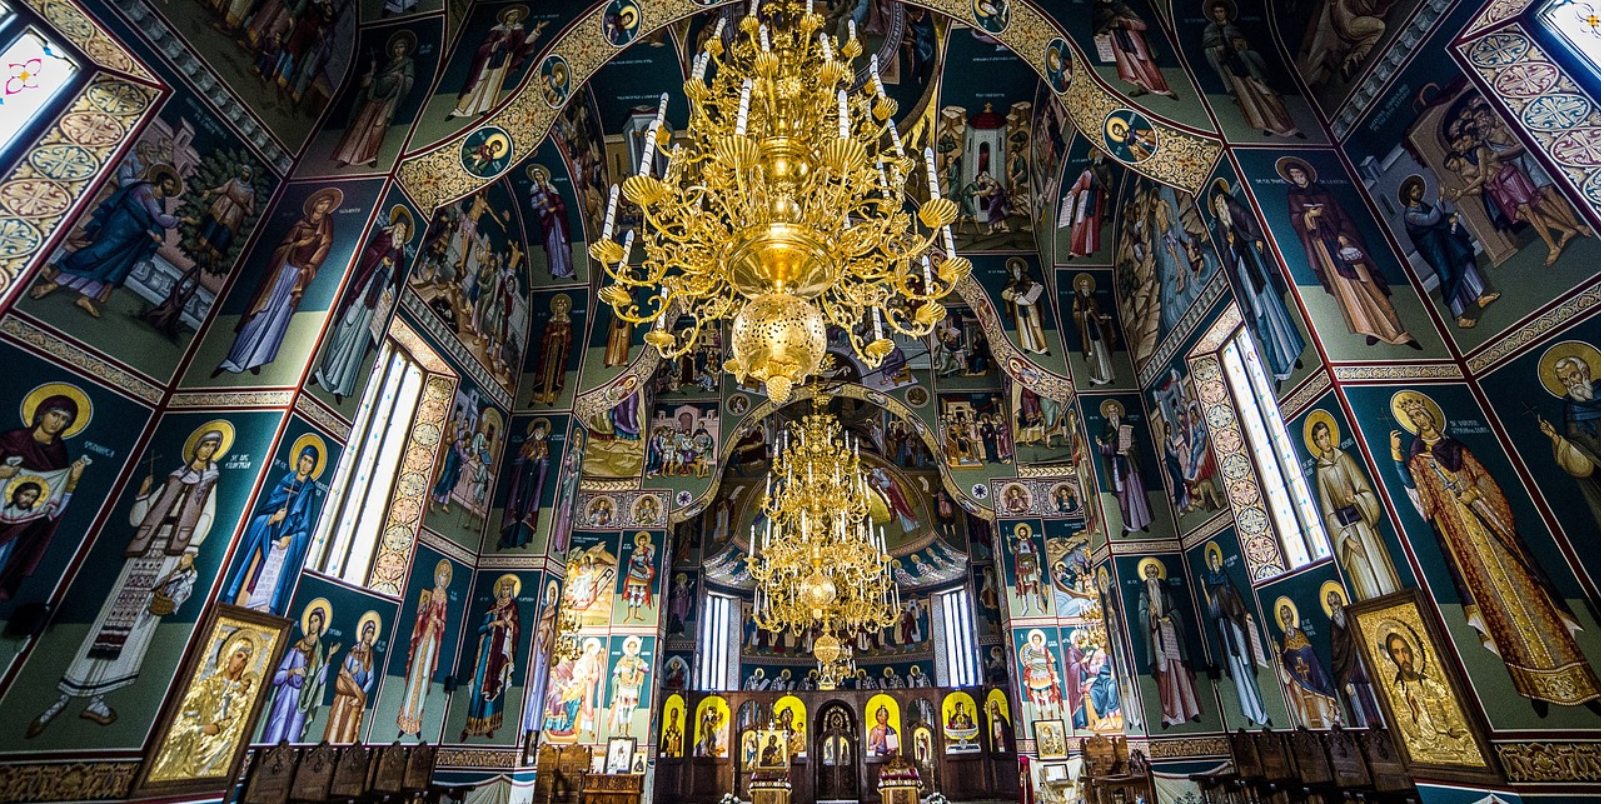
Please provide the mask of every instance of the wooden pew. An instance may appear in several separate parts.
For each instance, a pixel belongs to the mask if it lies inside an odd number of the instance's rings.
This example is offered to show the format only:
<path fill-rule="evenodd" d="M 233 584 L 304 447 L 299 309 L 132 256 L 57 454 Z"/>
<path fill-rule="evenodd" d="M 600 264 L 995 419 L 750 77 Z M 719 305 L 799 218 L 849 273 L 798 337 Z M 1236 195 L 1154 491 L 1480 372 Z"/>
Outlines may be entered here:
<path fill-rule="evenodd" d="M 257 749 L 241 794 L 240 804 L 439 804 L 444 798 L 461 803 L 472 785 L 441 785 L 433 783 L 437 750 L 435 746 L 394 744 L 375 748 L 357 745 L 338 748 L 325 743 L 314 746 L 280 745 Z"/>
<path fill-rule="evenodd" d="M 315 804 L 328 801 L 338 757 L 338 750 L 325 742 L 311 749 L 297 748 L 300 757 L 291 787 L 290 801 L 294 804 Z"/>
<path fill-rule="evenodd" d="M 1369 767 L 1364 759 L 1363 752 L 1354 733 L 1339 727 L 1321 734 L 1332 769 L 1334 789 L 1346 799 L 1362 799 L 1373 793 L 1374 789 Z"/>
<path fill-rule="evenodd" d="M 356 744 L 340 748 L 329 790 L 329 802 L 360 802 L 368 796 L 372 769 L 373 752 L 364 745 Z"/>
<path fill-rule="evenodd" d="M 1300 779 L 1302 796 L 1306 800 L 1324 800 L 1334 792 L 1331 763 L 1319 734 L 1302 725 L 1289 736 L 1290 751 Z"/>
<path fill-rule="evenodd" d="M 1257 756 L 1261 773 L 1256 785 L 1258 797 L 1261 801 L 1276 802 L 1280 804 L 1290 804 L 1291 800 L 1288 794 L 1298 780 L 1297 774 L 1283 733 L 1276 732 L 1266 727 L 1262 731 L 1252 734 L 1253 749 Z"/>
<path fill-rule="evenodd" d="M 271 748 L 258 751 L 252 766 L 241 797 L 241 804 L 288 804 L 300 756 L 298 751 L 285 741 Z"/>
<path fill-rule="evenodd" d="M 408 764 L 410 748 L 398 742 L 376 748 L 370 762 L 370 776 L 368 787 L 367 801 L 385 804 L 413 798 L 405 788 L 405 772 Z"/>
<path fill-rule="evenodd" d="M 1396 802 L 1418 802 L 1418 793 L 1404 761 L 1398 753 L 1391 737 L 1385 730 L 1375 727 L 1355 732 L 1365 760 L 1369 767 L 1374 788 L 1378 797 L 1384 800 Z"/>
<path fill-rule="evenodd" d="M 473 789 L 474 785 L 448 785 L 438 784 L 433 781 L 437 759 L 437 747 L 430 744 L 418 744 L 411 747 L 404 777 L 403 788 L 414 793 L 427 803 L 436 804 L 443 799 L 448 799 L 459 804 L 465 800 L 467 793 Z"/>

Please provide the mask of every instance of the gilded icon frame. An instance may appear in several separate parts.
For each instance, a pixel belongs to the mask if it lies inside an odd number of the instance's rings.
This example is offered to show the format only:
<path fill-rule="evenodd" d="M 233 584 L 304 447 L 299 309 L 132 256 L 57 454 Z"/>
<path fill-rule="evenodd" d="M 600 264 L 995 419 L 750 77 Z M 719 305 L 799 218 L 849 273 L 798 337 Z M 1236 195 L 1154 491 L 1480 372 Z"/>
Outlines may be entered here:
<path fill-rule="evenodd" d="M 182 682 L 168 697 L 151 732 L 131 795 L 135 797 L 211 793 L 229 790 L 235 783 L 269 691 L 269 681 L 288 646 L 291 620 L 221 602 L 213 607 L 203 620 L 199 632 L 204 637 L 186 657 L 176 679 Z M 240 720 L 228 717 L 231 739 L 219 748 L 206 773 L 186 775 L 177 751 L 191 744 L 199 752 L 203 733 L 185 721 L 187 712 L 218 688 L 226 689 L 225 698 L 231 706 L 231 696 L 243 688 L 247 697 Z M 206 682 L 223 677 L 218 668 L 224 651 L 232 653 L 246 642 L 251 648 L 243 669 L 234 681 L 202 686 Z"/>
<path fill-rule="evenodd" d="M 1452 663 L 1457 661 L 1438 625 L 1429 602 L 1421 590 L 1410 589 L 1351 604 L 1345 608 L 1358 649 L 1387 724 L 1387 732 L 1413 776 L 1448 781 L 1475 783 L 1503 783 L 1484 725 L 1467 703 L 1470 699 L 1467 687 Z M 1436 706 L 1416 707 L 1430 716 L 1426 723 L 1409 729 L 1402 728 L 1400 718 L 1411 705 L 1402 698 L 1412 689 L 1438 695 Z M 1399 680 L 1405 672 L 1412 673 L 1413 687 Z M 1420 724 L 1422 719 L 1411 716 L 1411 723 Z M 1431 729 L 1429 740 L 1423 728 Z"/>

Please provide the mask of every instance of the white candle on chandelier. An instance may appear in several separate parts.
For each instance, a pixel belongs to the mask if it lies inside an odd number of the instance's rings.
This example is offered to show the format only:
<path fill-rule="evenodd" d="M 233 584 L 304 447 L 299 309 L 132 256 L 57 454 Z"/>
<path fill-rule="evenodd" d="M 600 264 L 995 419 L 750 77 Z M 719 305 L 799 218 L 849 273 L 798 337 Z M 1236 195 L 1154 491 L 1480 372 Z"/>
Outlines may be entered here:
<path fill-rule="evenodd" d="M 749 15 L 754 16 L 758 15 L 760 0 L 751 0 Z"/>
<path fill-rule="evenodd" d="M 883 340 L 883 335 L 880 310 L 878 306 L 872 308 L 875 339 L 876 341 Z"/>
<path fill-rule="evenodd" d="M 759 26 L 759 33 L 760 45 L 762 52 L 770 52 L 771 48 L 771 42 L 768 27 L 766 23 Z"/>
<path fill-rule="evenodd" d="M 879 62 L 877 54 L 871 54 L 870 65 L 870 78 L 875 91 L 876 96 L 879 97 L 886 95 L 879 71 Z"/>
<path fill-rule="evenodd" d="M 845 90 L 838 90 L 837 97 L 838 135 L 839 139 L 848 139 L 850 135 L 850 123 L 848 102 Z"/>
<path fill-rule="evenodd" d="M 890 184 L 883 166 L 877 166 L 879 182 L 879 187 L 883 195 L 888 197 L 890 194 Z"/>
<path fill-rule="evenodd" d="M 814 0 L 807 0 L 806 7 L 806 14 L 810 16 L 814 14 Z"/>
<path fill-rule="evenodd" d="M 623 256 L 620 261 L 618 267 L 619 272 L 623 273 L 627 272 L 627 265 L 633 244 L 636 237 L 636 231 L 632 228 L 627 231 L 622 242 L 622 250 Z"/>
<path fill-rule="evenodd" d="M 669 101 L 669 97 L 668 93 L 661 93 L 656 115 L 656 122 L 660 125 L 664 122 L 667 108 Z"/>
<path fill-rule="evenodd" d="M 821 33 L 819 37 L 821 45 L 823 59 L 826 64 L 834 61 L 833 49 L 828 33 Z"/>
<path fill-rule="evenodd" d="M 658 122 L 654 120 L 646 131 L 642 154 L 637 173 L 643 175 L 649 174 L 654 156 L 659 126 Z"/>
<path fill-rule="evenodd" d="M 857 39 L 857 29 L 855 19 L 848 18 L 848 22 L 849 26 L 848 31 L 848 40 L 852 41 Z"/>
<path fill-rule="evenodd" d="M 669 293 L 668 289 L 665 285 L 660 291 L 659 295 L 660 303 L 660 313 L 656 325 L 659 330 L 666 330 L 669 306 Z"/>
<path fill-rule="evenodd" d="M 921 257 L 923 273 L 923 278 L 925 287 L 924 292 L 927 294 L 931 293 L 933 288 L 931 263 L 928 256 Z"/>
<path fill-rule="evenodd" d="M 607 211 L 605 216 L 602 237 L 604 241 L 611 240 L 613 236 L 619 192 L 619 186 L 615 184 L 610 187 Z"/>
<path fill-rule="evenodd" d="M 736 136 L 743 136 L 746 132 L 753 82 L 751 77 L 743 80 L 739 102 L 735 132 Z"/>
<path fill-rule="evenodd" d="M 904 145 L 899 130 L 895 124 L 890 126 L 890 132 L 895 153 L 899 158 L 905 155 Z"/>
<path fill-rule="evenodd" d="M 927 176 L 929 193 L 932 200 L 940 197 L 940 193 L 936 162 L 933 150 L 927 146 L 924 150 L 927 171 Z"/>
<path fill-rule="evenodd" d="M 726 20 L 722 15 L 717 21 L 709 41 L 720 39 L 725 28 Z"/>
<path fill-rule="evenodd" d="M 704 52 L 697 55 L 693 62 L 693 67 L 692 74 L 695 81 L 700 82 L 704 81 L 706 69 L 709 57 L 708 53 Z"/>
<path fill-rule="evenodd" d="M 950 225 L 943 227 L 942 231 L 947 258 L 952 259 L 956 258 L 956 252 L 954 239 Z"/>

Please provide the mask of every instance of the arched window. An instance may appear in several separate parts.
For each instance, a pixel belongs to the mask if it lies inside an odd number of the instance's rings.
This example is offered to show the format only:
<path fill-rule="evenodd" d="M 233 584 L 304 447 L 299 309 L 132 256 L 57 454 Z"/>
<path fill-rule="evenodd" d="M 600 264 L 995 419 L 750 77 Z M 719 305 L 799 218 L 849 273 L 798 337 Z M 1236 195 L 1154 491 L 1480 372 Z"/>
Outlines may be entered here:
<path fill-rule="evenodd" d="M 36 127 L 43 120 L 55 116 L 66 89 L 74 83 L 80 72 L 79 63 L 37 24 L 0 2 L 0 154 L 9 154 L 23 134 Z"/>

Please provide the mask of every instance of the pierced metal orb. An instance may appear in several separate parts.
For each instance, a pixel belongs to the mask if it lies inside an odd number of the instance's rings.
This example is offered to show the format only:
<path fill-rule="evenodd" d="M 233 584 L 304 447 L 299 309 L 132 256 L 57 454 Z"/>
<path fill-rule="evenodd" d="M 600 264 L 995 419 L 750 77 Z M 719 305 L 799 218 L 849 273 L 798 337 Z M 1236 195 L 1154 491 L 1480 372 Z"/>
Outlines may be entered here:
<path fill-rule="evenodd" d="M 800 597 L 804 603 L 816 609 L 824 609 L 835 601 L 837 590 L 835 584 L 828 576 L 821 572 L 816 571 L 801 584 Z"/>
<path fill-rule="evenodd" d="M 815 639 L 813 654 L 821 664 L 827 666 L 833 663 L 841 654 L 841 646 L 839 640 L 828 634 L 824 634 Z"/>
<path fill-rule="evenodd" d="M 738 377 L 750 376 L 764 383 L 771 399 L 778 404 L 788 401 L 792 388 L 816 371 L 825 353 L 827 344 L 826 327 L 822 316 L 811 303 L 787 294 L 769 293 L 754 299 L 734 319 L 732 331 L 732 367 Z"/>

